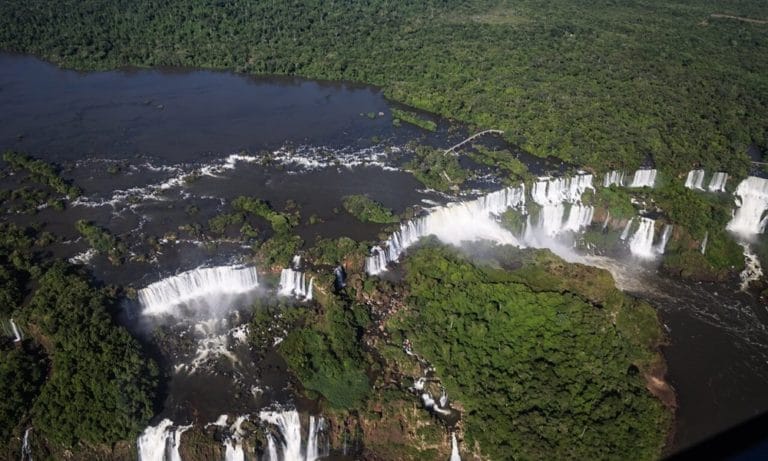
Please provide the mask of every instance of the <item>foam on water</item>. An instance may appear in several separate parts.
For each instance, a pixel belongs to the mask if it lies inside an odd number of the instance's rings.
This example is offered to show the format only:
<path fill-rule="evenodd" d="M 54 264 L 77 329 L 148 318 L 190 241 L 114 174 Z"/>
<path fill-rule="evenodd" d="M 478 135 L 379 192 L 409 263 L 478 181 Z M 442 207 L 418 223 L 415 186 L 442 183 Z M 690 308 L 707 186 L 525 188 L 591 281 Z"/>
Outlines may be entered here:
<path fill-rule="evenodd" d="M 763 275 L 763 271 L 759 260 L 756 254 L 753 252 L 748 244 L 742 242 L 743 253 L 745 260 L 745 268 L 740 274 L 741 284 L 740 286 L 742 291 L 746 291 L 751 283 L 760 279 Z"/>

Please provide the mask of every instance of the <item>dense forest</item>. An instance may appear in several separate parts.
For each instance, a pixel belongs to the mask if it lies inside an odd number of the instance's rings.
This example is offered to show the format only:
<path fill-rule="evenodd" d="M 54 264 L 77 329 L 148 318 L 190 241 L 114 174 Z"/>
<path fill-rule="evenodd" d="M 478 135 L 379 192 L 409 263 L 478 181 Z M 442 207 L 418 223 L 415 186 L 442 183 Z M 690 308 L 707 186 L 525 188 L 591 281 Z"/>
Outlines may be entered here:
<path fill-rule="evenodd" d="M 414 106 L 484 127 L 503 129 L 508 139 L 538 155 L 552 155 L 600 170 L 617 167 L 632 168 L 649 161 L 676 174 L 697 165 L 743 175 L 747 165 L 747 146 L 768 147 L 765 120 L 768 115 L 768 78 L 768 25 L 713 15 L 719 13 L 761 19 L 768 17 L 765 2 L 699 1 L 626 3 L 604 0 L 587 5 L 571 0 L 547 2 L 490 0 L 409 2 L 373 1 L 344 1 L 274 2 L 182 0 L 157 4 L 148 0 L 29 2 L 12 0 L 0 3 L 0 48 L 37 54 L 62 65 L 85 69 L 106 69 L 123 66 L 196 66 L 259 74 L 291 74 L 328 79 L 344 79 L 380 85 L 388 96 Z"/>

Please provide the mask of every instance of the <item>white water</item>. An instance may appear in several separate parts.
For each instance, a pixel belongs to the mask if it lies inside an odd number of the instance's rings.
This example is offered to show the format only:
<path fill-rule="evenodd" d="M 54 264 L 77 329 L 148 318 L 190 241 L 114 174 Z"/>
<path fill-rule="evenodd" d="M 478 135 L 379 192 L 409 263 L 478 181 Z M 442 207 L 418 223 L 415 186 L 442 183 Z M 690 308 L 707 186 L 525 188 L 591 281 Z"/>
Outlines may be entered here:
<path fill-rule="evenodd" d="M 12 318 L 10 319 L 10 323 L 14 336 L 14 342 L 21 342 L 23 338 L 23 337 L 20 330 Z"/>
<path fill-rule="evenodd" d="M 692 170 L 688 173 L 685 184 L 686 188 L 697 190 L 704 190 L 705 170 L 701 169 L 696 170 Z"/>
<path fill-rule="evenodd" d="M 669 224 L 666 224 L 663 229 L 662 235 L 660 240 L 654 248 L 655 252 L 659 254 L 664 254 L 665 250 L 673 229 L 673 226 Z"/>
<path fill-rule="evenodd" d="M 580 174 L 570 178 L 541 178 L 532 186 L 531 197 L 534 202 L 541 206 L 538 222 L 532 223 L 529 218 L 526 227 L 525 240 L 536 247 L 540 240 L 540 236 L 553 237 L 565 231 L 577 232 L 591 223 L 594 211 L 593 207 L 580 204 L 581 198 L 584 192 L 593 188 L 592 184 L 593 178 L 591 174 Z"/>
<path fill-rule="evenodd" d="M 625 241 L 626 241 L 629 236 L 630 231 L 634 218 L 632 218 L 628 220 L 620 237 L 620 240 Z"/>
<path fill-rule="evenodd" d="M 710 192 L 725 192 L 726 183 L 729 177 L 727 173 L 723 172 L 716 172 L 711 179 L 708 188 Z"/>
<path fill-rule="evenodd" d="M 242 425 L 243 422 L 248 419 L 247 415 L 237 417 L 234 423 L 229 429 L 230 435 L 224 439 L 225 453 L 224 461 L 245 461 L 245 455 L 242 443 L 243 434 Z M 222 415 L 214 424 L 226 427 L 227 415 Z"/>
<path fill-rule="evenodd" d="M 632 236 L 629 241 L 629 245 L 631 253 L 636 256 L 647 259 L 655 258 L 655 252 L 653 247 L 653 243 L 655 230 L 655 221 L 651 219 L 643 217 L 639 217 L 639 227 Z"/>
<path fill-rule="evenodd" d="M 428 214 L 401 224 L 400 229 L 389 237 L 383 246 L 374 246 L 365 264 L 367 273 L 373 275 L 385 270 L 388 263 L 397 261 L 405 249 L 417 242 L 420 238 L 429 235 L 434 235 L 443 242 L 458 245 L 466 241 L 488 240 L 520 246 L 518 239 L 499 225 L 494 217 L 509 208 L 525 206 L 525 190 L 523 185 L 519 187 L 508 187 L 470 201 L 449 203 L 448 205 L 433 210 Z"/>
<path fill-rule="evenodd" d="M 298 271 L 288 268 L 281 270 L 281 276 L 278 294 L 285 296 L 290 296 L 307 301 L 312 300 L 313 278 L 310 278 L 309 282 L 305 282 L 305 276 L 303 272 Z"/>
<path fill-rule="evenodd" d="M 592 174 L 580 174 L 573 177 L 553 178 L 540 178 L 532 187 L 531 194 L 532 200 L 541 205 L 553 205 L 563 203 L 575 203 L 579 202 L 584 192 L 589 189 L 593 189 L 592 183 L 593 179 Z"/>
<path fill-rule="evenodd" d="M 649 187 L 653 188 L 655 183 L 657 174 L 657 170 L 653 169 L 640 169 L 635 172 L 632 181 L 629 186 L 631 188 Z"/>
<path fill-rule="evenodd" d="M 451 433 L 451 443 L 452 447 L 451 452 L 450 461 L 461 461 L 461 459 L 459 451 L 457 439 L 455 433 Z"/>
<path fill-rule="evenodd" d="M 735 192 L 738 207 L 732 219 L 727 226 L 727 230 L 744 235 L 749 235 L 760 234 L 764 232 L 768 218 L 765 213 L 768 209 L 768 180 L 756 177 L 748 177 L 740 183 Z"/>
<path fill-rule="evenodd" d="M 763 275 L 761 264 L 756 254 L 754 254 L 748 244 L 742 242 L 743 253 L 745 260 L 745 269 L 740 273 L 741 285 L 741 290 L 746 291 L 751 283 L 760 279 Z"/>
<path fill-rule="evenodd" d="M 277 439 L 271 432 L 267 433 L 268 448 L 267 461 L 313 461 L 327 454 L 321 451 L 319 443 L 319 434 L 324 425 L 324 420 L 320 417 L 317 421 L 314 417 L 310 417 L 307 439 L 306 448 L 302 450 L 302 431 L 300 418 L 298 412 L 294 410 L 285 411 L 261 411 L 260 420 L 275 426 L 281 436 Z"/>
<path fill-rule="evenodd" d="M 246 293 L 255 289 L 258 285 L 257 271 L 254 267 L 238 266 L 220 266 L 208 268 L 199 268 L 170 277 L 151 284 L 138 292 L 138 298 L 143 307 L 142 314 L 151 316 L 170 315 L 175 315 L 179 306 L 194 300 L 204 300 L 204 306 L 210 308 L 221 300 L 222 295 L 234 295 Z"/>
<path fill-rule="evenodd" d="M 703 256 L 706 252 L 707 245 L 708 241 L 708 232 L 706 232 L 704 237 L 701 243 L 700 250 L 700 251 Z"/>
<path fill-rule="evenodd" d="M 174 426 L 172 421 L 168 419 L 164 419 L 156 426 L 151 426 L 147 427 L 137 440 L 138 452 L 138 461 L 181 461 L 179 450 L 182 433 L 193 426 Z"/>
<path fill-rule="evenodd" d="M 605 174 L 603 184 L 604 187 L 610 187 L 611 185 L 624 186 L 625 180 L 625 176 L 624 172 L 614 170 Z"/>
<path fill-rule="evenodd" d="M 21 450 L 21 461 L 33 461 L 30 440 L 30 435 L 32 428 L 31 426 L 25 430 Z"/>

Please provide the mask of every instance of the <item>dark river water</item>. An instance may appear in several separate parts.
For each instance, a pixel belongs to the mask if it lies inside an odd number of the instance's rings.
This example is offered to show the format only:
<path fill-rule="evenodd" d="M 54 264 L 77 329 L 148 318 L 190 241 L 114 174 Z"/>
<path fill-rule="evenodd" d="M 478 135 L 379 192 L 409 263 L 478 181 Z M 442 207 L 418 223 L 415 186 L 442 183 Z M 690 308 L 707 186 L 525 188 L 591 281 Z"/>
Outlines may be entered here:
<path fill-rule="evenodd" d="M 132 261 L 116 268 L 99 255 L 88 260 L 97 280 L 141 287 L 179 271 L 192 269 L 204 263 L 232 263 L 250 250 L 223 240 L 214 245 L 205 245 L 178 229 L 180 225 L 203 224 L 226 208 L 227 201 L 240 195 L 259 197 L 281 210 L 292 199 L 303 216 L 296 231 L 310 246 L 317 238 L 347 236 L 357 240 L 376 241 L 383 226 L 363 224 L 340 210 L 342 196 L 364 193 L 399 213 L 411 206 L 446 202 L 446 198 L 423 187 L 401 167 L 408 157 L 406 143 L 414 139 L 442 146 L 452 146 L 465 132 L 439 120 L 439 131 L 430 134 L 411 126 L 393 127 L 389 104 L 376 89 L 356 85 L 277 78 L 254 78 L 230 73 L 192 70 L 125 70 L 84 74 L 60 69 L 31 57 L 0 54 L 0 149 L 14 149 L 64 165 L 64 176 L 84 189 L 84 197 L 64 212 L 42 209 L 31 219 L 65 240 L 52 246 L 53 256 L 72 258 L 88 249 L 73 229 L 76 219 L 88 219 L 115 232 L 136 255 L 147 250 L 148 238 L 166 239 L 158 258 Z M 748 295 L 737 294 L 734 286 L 690 286 L 654 278 L 650 289 L 640 293 L 659 309 L 672 337 L 666 350 L 670 380 L 678 393 L 679 408 L 674 446 L 678 449 L 768 409 L 768 335 L 764 308 Z M 221 375 L 199 381 L 175 380 L 168 387 L 195 389 L 224 385 Z M 9 215 L 6 219 L 29 223 L 29 216 Z M 167 404 L 179 406 L 181 389 Z M 308 224 L 309 216 L 318 217 L 320 222 Z M 230 397 L 221 406 L 233 405 Z M 3 180 L 13 185 L 14 177 Z M 543 168 L 537 161 L 532 169 Z"/>

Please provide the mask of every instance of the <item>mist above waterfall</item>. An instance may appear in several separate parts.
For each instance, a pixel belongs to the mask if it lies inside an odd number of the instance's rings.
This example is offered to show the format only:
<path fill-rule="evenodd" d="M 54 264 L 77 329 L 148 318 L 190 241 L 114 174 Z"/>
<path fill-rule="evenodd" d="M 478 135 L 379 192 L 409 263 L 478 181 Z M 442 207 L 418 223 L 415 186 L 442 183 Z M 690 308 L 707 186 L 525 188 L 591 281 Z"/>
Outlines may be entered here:
<path fill-rule="evenodd" d="M 159 317 L 168 316 L 180 318 L 209 318 L 225 312 L 239 299 L 258 288 L 258 277 L 255 267 L 239 266 L 221 266 L 195 269 L 156 282 L 138 291 L 138 300 L 142 307 L 142 316 L 147 317 Z"/>

